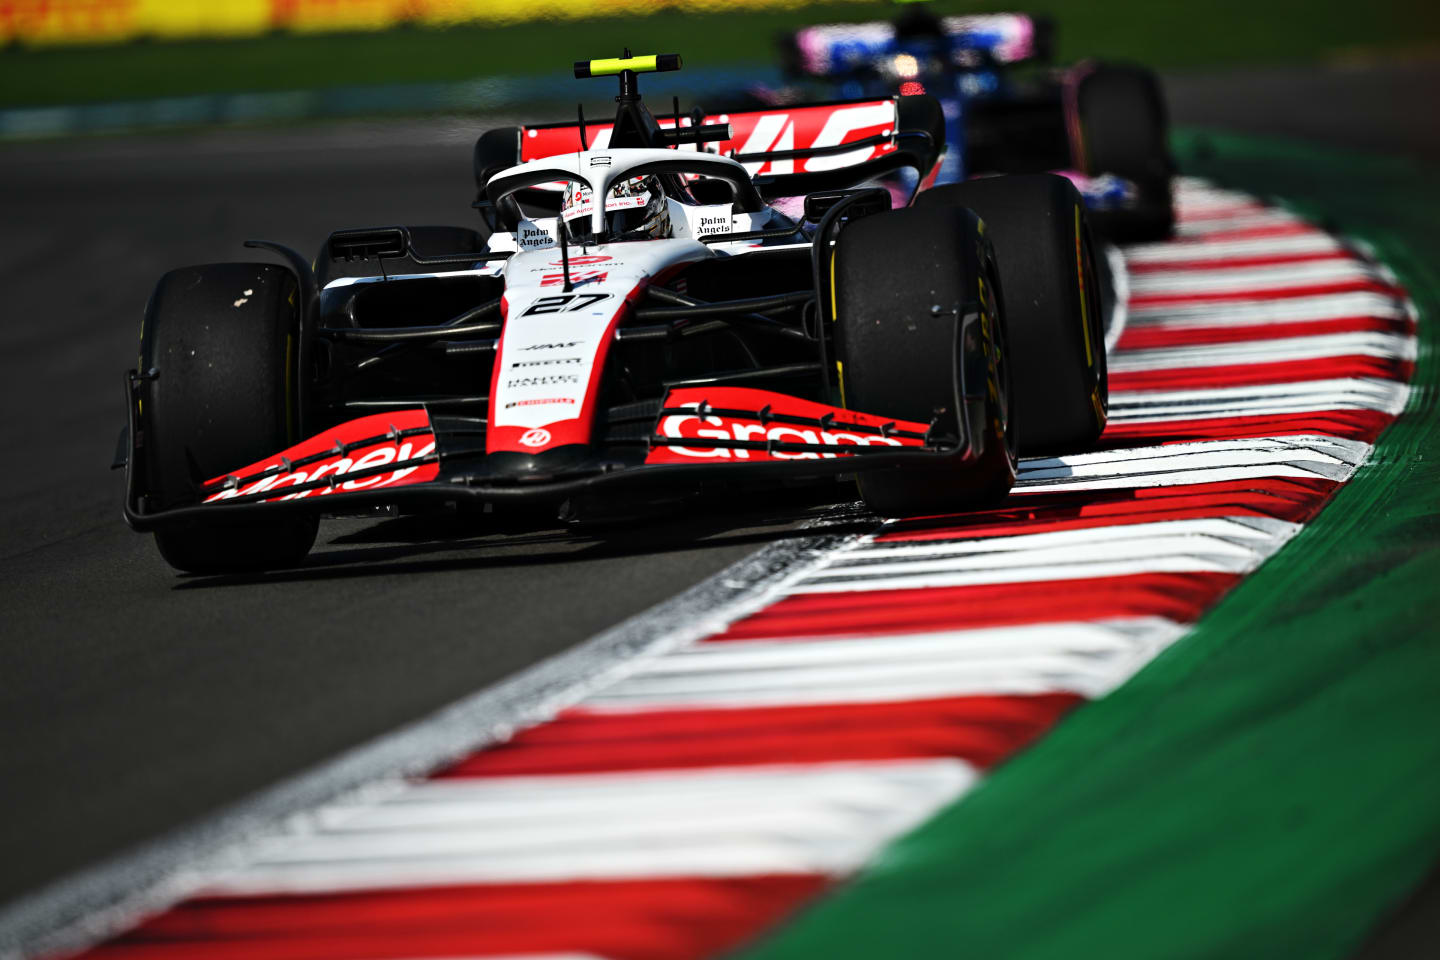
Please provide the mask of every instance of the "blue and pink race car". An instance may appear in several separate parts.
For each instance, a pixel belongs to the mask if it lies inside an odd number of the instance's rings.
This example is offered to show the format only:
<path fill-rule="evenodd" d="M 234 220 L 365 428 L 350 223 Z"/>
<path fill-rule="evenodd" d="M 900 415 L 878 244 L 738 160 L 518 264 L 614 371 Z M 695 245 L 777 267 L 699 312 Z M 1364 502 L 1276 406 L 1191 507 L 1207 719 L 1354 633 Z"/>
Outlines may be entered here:
<path fill-rule="evenodd" d="M 1164 239 L 1174 223 L 1171 183 L 1174 167 L 1168 148 L 1168 118 L 1160 85 L 1153 71 L 1135 66 L 1088 61 L 1066 67 L 1052 67 L 1053 27 L 1048 18 L 1016 13 L 939 16 L 923 5 L 910 5 L 894 20 L 809 26 L 779 37 L 780 56 L 786 79 L 784 88 L 751 90 L 748 95 L 773 105 L 823 99 L 929 94 L 943 105 L 948 148 L 937 184 L 996 174 L 1055 172 L 1071 178 L 1085 199 L 1097 234 L 1124 242 Z"/>

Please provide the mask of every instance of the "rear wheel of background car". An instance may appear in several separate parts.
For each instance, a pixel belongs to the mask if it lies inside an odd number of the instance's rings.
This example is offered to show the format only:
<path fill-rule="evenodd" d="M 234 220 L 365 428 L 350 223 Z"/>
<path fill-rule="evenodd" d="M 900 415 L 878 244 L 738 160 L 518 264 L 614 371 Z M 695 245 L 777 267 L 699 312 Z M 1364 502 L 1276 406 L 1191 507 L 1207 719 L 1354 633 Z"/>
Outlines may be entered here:
<path fill-rule="evenodd" d="M 408 258 L 384 260 L 382 273 L 382 263 L 376 259 L 331 261 L 327 242 L 318 253 L 314 262 L 318 286 L 322 289 L 335 279 L 345 277 L 376 277 L 388 275 L 455 271 L 465 269 L 466 264 L 421 265 Z M 480 253 L 484 245 L 479 233 L 473 229 L 453 226 L 412 226 L 408 228 L 413 252 L 422 257 L 437 257 L 451 254 Z"/>
<path fill-rule="evenodd" d="M 977 462 L 939 461 L 860 473 L 859 486 L 866 504 L 881 516 L 898 517 L 950 513 L 1003 500 L 1014 481 L 1016 458 L 1003 312 L 995 294 L 996 279 L 992 254 L 974 215 L 960 209 L 902 210 L 864 218 L 844 229 L 835 248 L 835 341 L 846 407 L 859 411 L 922 423 L 939 422 L 957 427 L 956 415 L 968 418 L 969 432 L 980 449 Z M 968 390 L 985 398 L 957 409 L 960 364 L 965 364 Z M 971 326 L 969 343 L 958 337 L 961 316 L 980 311 L 980 323 Z"/>
<path fill-rule="evenodd" d="M 1080 142 L 1074 145 L 1077 161 L 1087 175 L 1113 174 L 1133 182 L 1139 191 L 1138 205 L 1130 210 L 1094 211 L 1091 220 L 1097 232 L 1118 242 L 1154 241 L 1170 237 L 1174 223 L 1171 180 L 1175 169 L 1168 147 L 1168 116 L 1158 77 L 1148 69 L 1119 65 L 1098 65 L 1081 74 L 1076 82 L 1075 101 Z"/>
<path fill-rule="evenodd" d="M 152 508 L 166 509 L 198 503 L 204 482 L 279 452 L 296 442 L 298 286 L 292 271 L 273 264 L 208 264 L 174 270 L 160 279 L 147 307 L 141 338 L 140 369 L 156 371 L 141 396 L 141 465 Z M 289 566 L 301 561 L 315 541 L 317 517 L 287 513 L 283 516 L 193 520 L 160 528 L 155 535 L 161 554 L 173 567 L 198 574 Z"/>
<path fill-rule="evenodd" d="M 1063 177 L 1041 174 L 985 178 L 936 188 L 918 195 L 915 202 L 919 208 L 968 208 L 980 217 L 993 248 L 998 269 L 1001 305 L 1010 346 L 1010 363 L 1022 454 L 1055 453 L 1093 446 L 1107 422 L 1108 403 L 1104 327 L 1093 249 L 1082 201 L 1074 186 Z"/>

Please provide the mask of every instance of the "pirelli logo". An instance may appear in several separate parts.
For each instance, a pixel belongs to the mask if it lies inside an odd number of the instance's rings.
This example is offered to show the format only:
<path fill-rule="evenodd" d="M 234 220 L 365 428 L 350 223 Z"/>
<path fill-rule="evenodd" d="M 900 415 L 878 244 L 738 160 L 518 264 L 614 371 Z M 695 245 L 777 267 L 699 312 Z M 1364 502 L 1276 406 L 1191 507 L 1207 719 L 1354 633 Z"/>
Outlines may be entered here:
<path fill-rule="evenodd" d="M 507 380 L 505 386 L 510 389 L 546 386 L 577 385 L 580 381 L 579 375 L 571 374 L 555 374 L 514 378 Z"/>
<path fill-rule="evenodd" d="M 579 365 L 583 363 L 583 357 L 565 357 L 561 358 L 527 361 L 515 361 L 510 364 L 512 369 L 567 365 Z"/>

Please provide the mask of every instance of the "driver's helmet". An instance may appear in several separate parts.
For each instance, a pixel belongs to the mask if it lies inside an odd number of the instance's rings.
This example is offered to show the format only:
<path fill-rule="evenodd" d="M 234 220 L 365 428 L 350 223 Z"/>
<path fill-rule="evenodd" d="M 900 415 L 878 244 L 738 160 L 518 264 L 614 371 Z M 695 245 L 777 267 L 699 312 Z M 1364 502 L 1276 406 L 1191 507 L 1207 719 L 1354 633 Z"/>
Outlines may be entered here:
<path fill-rule="evenodd" d="M 620 180 L 612 184 L 605 202 L 605 217 L 608 240 L 660 239 L 673 236 L 667 199 L 657 176 L 647 175 Z M 591 230 L 591 215 L 593 211 L 593 197 L 591 187 L 576 181 L 567 181 L 561 214 L 571 242 L 595 242 Z"/>

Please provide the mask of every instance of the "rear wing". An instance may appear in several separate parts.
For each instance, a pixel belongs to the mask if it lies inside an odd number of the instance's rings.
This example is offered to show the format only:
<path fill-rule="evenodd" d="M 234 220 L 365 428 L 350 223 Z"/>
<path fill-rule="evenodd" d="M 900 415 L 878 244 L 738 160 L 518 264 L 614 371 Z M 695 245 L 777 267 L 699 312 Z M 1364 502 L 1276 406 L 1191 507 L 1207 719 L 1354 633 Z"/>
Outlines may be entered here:
<path fill-rule="evenodd" d="M 803 28 L 781 39 L 789 70 L 798 75 L 824 79 L 844 77 L 881 65 L 881 61 L 903 52 L 909 38 L 901 36 L 894 22 L 878 21 L 848 24 L 827 24 Z M 941 17 L 934 25 L 953 65 L 961 69 L 995 65 L 1008 65 L 1031 60 L 1049 60 L 1051 53 L 1051 21 L 1047 18 L 1015 13 L 993 13 Z"/>
<path fill-rule="evenodd" d="M 679 126 L 730 124 L 731 137 L 702 147 L 742 162 L 765 197 L 797 195 L 813 190 L 847 185 L 883 170 L 913 165 L 924 178 L 935 166 L 944 147 L 942 108 L 928 95 L 776 107 L 763 110 L 679 117 Z M 531 125 L 487 132 L 476 146 L 476 177 L 482 189 L 489 176 L 508 166 L 583 149 L 578 122 Z M 614 124 L 607 122 L 585 123 L 585 141 L 591 150 L 606 148 Z M 674 115 L 656 118 L 662 128 L 673 129 L 678 119 Z M 700 146 L 682 143 L 678 150 L 698 150 Z"/>
<path fill-rule="evenodd" d="M 893 98 L 778 108 L 767 110 L 707 115 L 700 120 L 700 125 L 730 124 L 731 138 L 707 145 L 710 149 L 743 162 L 751 176 L 778 175 L 834 169 L 869 161 L 897 150 L 898 110 Z M 528 125 L 521 128 L 520 163 L 582 150 L 578 123 Z M 613 125 L 609 122 L 586 123 L 586 140 L 591 150 L 607 148 Z M 801 158 L 784 155 L 796 151 L 823 151 L 846 146 L 852 149 L 817 153 Z M 674 129 L 675 116 L 656 118 L 662 129 Z M 693 118 L 682 115 L 679 125 L 684 128 L 696 125 Z M 679 149 L 697 150 L 696 145 L 682 145 Z"/>

